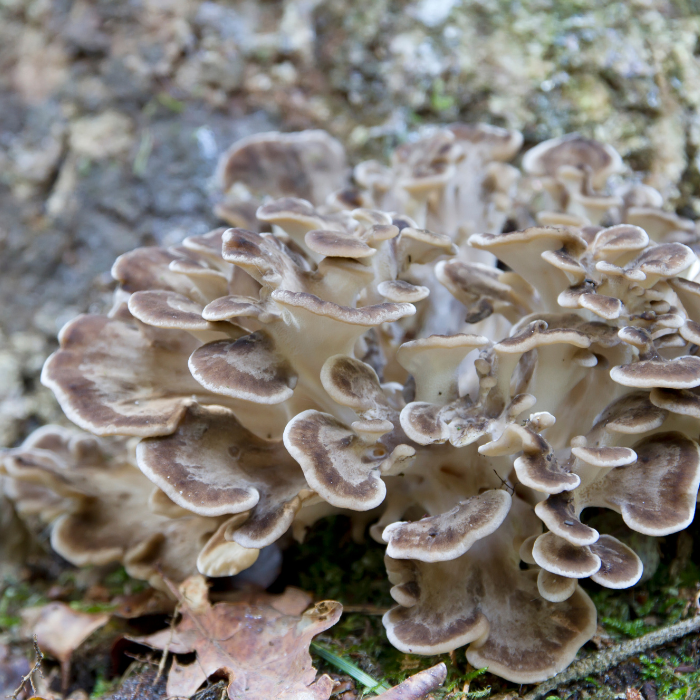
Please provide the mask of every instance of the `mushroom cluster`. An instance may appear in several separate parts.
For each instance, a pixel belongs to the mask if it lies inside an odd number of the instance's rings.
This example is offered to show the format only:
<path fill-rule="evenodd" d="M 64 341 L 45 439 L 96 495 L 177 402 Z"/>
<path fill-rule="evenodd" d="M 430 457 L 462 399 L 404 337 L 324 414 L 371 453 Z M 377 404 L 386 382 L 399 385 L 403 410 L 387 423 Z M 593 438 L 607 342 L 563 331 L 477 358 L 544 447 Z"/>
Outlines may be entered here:
<path fill-rule="evenodd" d="M 251 565 L 260 551 L 290 530 L 299 539 L 313 522 L 331 513 L 349 513 L 386 547 L 386 564 L 396 606 L 383 617 L 389 640 L 405 653 L 436 654 L 466 645 L 469 662 L 518 683 L 538 682 L 564 669 L 596 630 L 596 610 L 578 581 L 586 577 L 607 588 L 632 587 L 642 576 L 642 561 L 628 545 L 591 527 L 581 513 L 591 507 L 615 510 L 632 531 L 661 536 L 684 529 L 693 519 L 700 480 L 700 356 L 700 269 L 694 225 L 664 210 L 657 191 L 621 177 L 623 163 L 613 148 L 575 135 L 546 142 L 525 153 L 521 170 L 508 163 L 522 146 L 520 134 L 484 125 L 452 125 L 399 147 L 389 167 L 370 160 L 347 173 L 342 147 L 323 132 L 260 135 L 237 144 L 224 157 L 219 172 L 225 193 L 218 213 L 235 228 L 221 228 L 169 248 L 141 248 L 119 257 L 111 271 L 118 285 L 110 314 L 80 316 L 62 328 L 59 350 L 47 360 L 41 380 L 53 390 L 68 418 L 97 438 L 53 427 L 43 428 L 3 458 L 6 490 L 22 515 L 38 513 L 53 523 L 52 546 L 74 564 L 122 561 L 131 574 L 159 583 L 161 575 L 178 580 L 196 568 L 209 576 L 233 575 Z"/>

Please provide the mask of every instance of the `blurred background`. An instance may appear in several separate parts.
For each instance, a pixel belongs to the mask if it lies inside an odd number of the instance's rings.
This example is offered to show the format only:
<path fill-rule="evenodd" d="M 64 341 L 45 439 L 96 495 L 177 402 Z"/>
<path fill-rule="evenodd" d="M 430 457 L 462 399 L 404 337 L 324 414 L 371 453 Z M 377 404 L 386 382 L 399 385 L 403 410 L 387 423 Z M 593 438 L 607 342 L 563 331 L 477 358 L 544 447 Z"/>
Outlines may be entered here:
<path fill-rule="evenodd" d="M 607 2 L 563 0 L 239 0 L 0 0 L 0 445 L 13 446 L 39 424 L 64 421 L 50 393 L 39 385 L 39 371 L 61 325 L 79 312 L 104 310 L 110 290 L 109 269 L 116 255 L 140 245 L 172 243 L 218 225 L 212 210 L 218 196 L 214 173 L 218 157 L 236 139 L 264 130 L 326 129 L 345 144 L 351 163 L 367 157 L 383 157 L 425 124 L 481 121 L 522 130 L 527 145 L 574 130 L 612 144 L 647 182 L 660 190 L 681 215 L 700 216 L 700 4 L 698 0 Z"/>

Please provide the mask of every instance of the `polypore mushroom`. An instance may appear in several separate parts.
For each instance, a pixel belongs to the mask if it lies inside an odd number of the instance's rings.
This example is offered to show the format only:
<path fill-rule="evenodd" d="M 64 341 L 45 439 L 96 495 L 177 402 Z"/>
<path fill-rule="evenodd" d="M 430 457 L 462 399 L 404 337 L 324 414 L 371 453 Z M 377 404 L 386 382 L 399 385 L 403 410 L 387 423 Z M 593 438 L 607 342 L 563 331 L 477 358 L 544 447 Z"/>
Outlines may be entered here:
<path fill-rule="evenodd" d="M 27 508 L 23 501 L 28 494 L 36 503 L 37 489 L 47 495 L 57 494 L 63 498 L 62 507 L 40 511 L 51 522 L 51 546 L 67 560 L 79 566 L 121 562 L 131 575 L 149 580 L 153 585 L 166 590 L 162 576 L 179 582 L 196 571 L 215 576 L 235 574 L 251 565 L 257 559 L 258 549 L 243 548 L 240 544 L 220 540 L 217 532 L 227 525 L 227 517 L 201 517 L 185 510 L 172 518 L 153 512 L 149 506 L 154 487 L 136 467 L 123 441 L 102 442 L 84 433 L 55 426 L 45 426 L 34 433 L 19 447 L 8 452 L 3 458 L 3 470 L 13 483 L 34 485 L 34 492 L 17 491 L 20 508 Z"/>
<path fill-rule="evenodd" d="M 492 671 L 513 682 L 524 683 L 538 682 L 553 675 L 568 665 L 581 644 L 593 635 L 596 624 L 595 608 L 586 594 L 576 586 L 573 595 L 563 602 L 552 603 L 539 597 L 537 586 L 537 572 L 520 570 L 518 551 L 520 544 L 539 527 L 529 508 L 516 497 L 510 514 L 497 530 L 474 543 L 468 551 L 455 559 L 426 561 L 386 558 L 390 581 L 395 585 L 390 592 L 399 605 L 384 616 L 383 621 L 391 642 L 405 653 L 435 654 L 468 644 L 467 659 L 475 667 L 488 666 Z"/>
<path fill-rule="evenodd" d="M 700 417 L 700 287 L 694 228 L 662 212 L 660 194 L 641 185 L 603 189 L 622 164 L 614 149 L 576 135 L 542 144 L 526 154 L 517 208 L 512 207 L 520 172 L 506 163 L 520 146 L 520 134 L 482 125 L 456 125 L 426 133 L 398 149 L 389 167 L 370 161 L 354 168 L 354 187 L 345 187 L 344 155 L 336 142 L 320 132 L 252 137 L 230 150 L 219 171 L 228 196 L 220 212 L 237 226 L 187 238 L 178 247 L 138 249 L 119 258 L 112 269 L 118 286 L 109 316 L 82 316 L 66 325 L 43 374 L 70 419 L 97 435 L 120 435 L 137 439 L 136 461 L 121 443 L 92 443 L 49 428 L 3 458 L 6 489 L 24 518 L 41 511 L 53 524 L 53 545 L 74 563 L 121 561 L 131 574 L 160 582 L 156 569 L 177 580 L 196 568 L 211 576 L 229 575 L 253 564 L 259 549 L 291 532 L 299 538 L 315 520 L 340 510 L 365 513 L 353 521 L 356 535 L 373 519 L 370 535 L 387 544 L 387 566 L 398 606 L 383 618 L 391 642 L 408 653 L 438 653 L 469 643 L 468 660 L 516 682 L 537 682 L 563 669 L 595 629 L 595 610 L 577 582 L 585 576 L 610 589 L 634 585 L 643 569 L 633 550 L 582 513 L 589 507 L 618 511 L 626 527 L 650 536 L 681 531 L 693 518 L 700 480 L 698 421 Z M 501 233 L 507 215 L 524 229 Z"/>
<path fill-rule="evenodd" d="M 255 211 L 263 198 L 296 197 L 310 200 L 319 205 L 323 204 L 329 195 L 344 186 L 348 174 L 344 149 L 340 143 L 324 131 L 315 130 L 287 134 L 272 132 L 254 135 L 236 142 L 220 160 L 217 177 L 225 198 L 217 206 L 216 213 L 232 225 L 248 227 L 256 224 Z"/>

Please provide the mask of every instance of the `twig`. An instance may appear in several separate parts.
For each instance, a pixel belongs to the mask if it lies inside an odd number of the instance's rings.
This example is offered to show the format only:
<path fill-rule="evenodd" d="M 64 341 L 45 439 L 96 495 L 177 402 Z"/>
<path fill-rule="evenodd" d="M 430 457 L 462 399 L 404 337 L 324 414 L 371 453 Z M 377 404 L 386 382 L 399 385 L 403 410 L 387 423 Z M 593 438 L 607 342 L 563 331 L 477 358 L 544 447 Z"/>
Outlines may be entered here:
<path fill-rule="evenodd" d="M 33 674 L 38 671 L 41 677 L 41 666 L 44 656 L 38 645 L 37 636 L 34 635 L 33 640 L 33 644 L 36 657 L 35 664 L 28 674 L 23 677 L 19 686 L 12 695 L 6 697 L 16 700 L 23 689 L 27 681 L 29 681 L 32 692 L 35 696 L 38 693 L 33 680 Z"/>
<path fill-rule="evenodd" d="M 163 651 L 158 667 L 158 671 L 153 683 L 155 685 L 159 680 L 165 668 L 170 647 L 174 634 L 177 616 L 182 603 L 178 602 L 175 607 L 170 624 L 170 634 L 166 645 Z"/>
<path fill-rule="evenodd" d="M 557 687 L 604 671 L 626 659 L 649 649 L 666 643 L 696 631 L 700 630 L 700 614 L 692 618 L 654 631 L 636 639 L 627 641 L 585 658 L 571 665 L 567 670 L 551 679 L 540 684 L 534 689 L 523 697 L 523 700 L 538 700 Z"/>
<path fill-rule="evenodd" d="M 447 673 L 447 669 L 445 663 L 440 663 L 435 666 L 420 672 L 410 677 L 397 686 L 390 689 L 375 698 L 375 700 L 419 700 L 427 695 L 431 691 L 435 690 L 444 683 Z"/>

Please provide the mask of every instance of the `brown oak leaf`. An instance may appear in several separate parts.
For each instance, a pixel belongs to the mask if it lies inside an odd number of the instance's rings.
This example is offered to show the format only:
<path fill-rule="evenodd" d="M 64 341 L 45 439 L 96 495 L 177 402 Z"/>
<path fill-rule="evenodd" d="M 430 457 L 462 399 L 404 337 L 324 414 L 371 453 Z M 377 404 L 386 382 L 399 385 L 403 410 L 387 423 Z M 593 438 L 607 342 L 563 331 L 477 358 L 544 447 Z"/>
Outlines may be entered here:
<path fill-rule="evenodd" d="M 174 661 L 169 674 L 166 691 L 169 696 L 190 698 L 210 676 L 226 678 L 228 685 L 228 697 L 233 700 L 328 700 L 335 682 L 326 674 L 314 681 L 316 674 L 309 651 L 309 645 L 313 637 L 336 623 L 342 612 L 342 605 L 334 601 L 322 601 L 302 614 L 285 614 L 267 602 L 250 601 L 209 603 L 205 581 L 200 577 L 191 577 L 178 588 L 171 587 L 179 601 L 182 619 L 173 627 L 148 636 L 132 639 L 153 648 L 179 654 L 196 652 L 196 660 L 188 665 Z"/>

